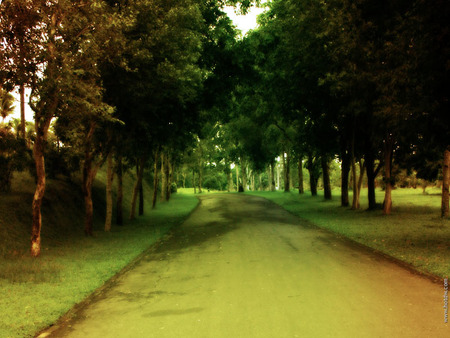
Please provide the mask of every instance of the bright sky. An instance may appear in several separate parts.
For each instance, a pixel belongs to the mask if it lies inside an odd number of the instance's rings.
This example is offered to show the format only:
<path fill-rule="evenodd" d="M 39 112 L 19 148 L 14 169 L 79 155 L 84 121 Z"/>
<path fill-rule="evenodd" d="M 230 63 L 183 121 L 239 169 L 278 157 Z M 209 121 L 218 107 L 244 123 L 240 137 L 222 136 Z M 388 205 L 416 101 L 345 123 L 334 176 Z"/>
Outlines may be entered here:
<path fill-rule="evenodd" d="M 236 15 L 234 11 L 234 7 L 227 6 L 224 10 L 236 26 L 238 29 L 242 31 L 242 35 L 245 35 L 248 31 L 257 27 L 256 17 L 264 11 L 264 8 L 260 8 L 252 7 L 249 12 L 245 15 Z"/>

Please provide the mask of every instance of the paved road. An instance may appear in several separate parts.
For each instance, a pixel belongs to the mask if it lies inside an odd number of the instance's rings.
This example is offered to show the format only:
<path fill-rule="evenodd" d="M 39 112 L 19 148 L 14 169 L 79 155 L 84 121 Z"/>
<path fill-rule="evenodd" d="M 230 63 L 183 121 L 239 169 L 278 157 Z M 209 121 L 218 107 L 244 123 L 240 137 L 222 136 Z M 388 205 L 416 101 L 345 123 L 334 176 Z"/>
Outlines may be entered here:
<path fill-rule="evenodd" d="M 53 333 L 54 337 L 192 337 L 225 338 L 280 337 L 450 337 L 450 327 L 444 323 L 443 297 L 444 288 L 379 256 L 358 248 L 324 231 L 308 226 L 305 222 L 261 198 L 238 194 L 202 195 L 200 205 L 190 218 L 169 237 L 149 251 L 131 270 L 121 276 L 91 304 L 77 312 L 76 317 Z"/>

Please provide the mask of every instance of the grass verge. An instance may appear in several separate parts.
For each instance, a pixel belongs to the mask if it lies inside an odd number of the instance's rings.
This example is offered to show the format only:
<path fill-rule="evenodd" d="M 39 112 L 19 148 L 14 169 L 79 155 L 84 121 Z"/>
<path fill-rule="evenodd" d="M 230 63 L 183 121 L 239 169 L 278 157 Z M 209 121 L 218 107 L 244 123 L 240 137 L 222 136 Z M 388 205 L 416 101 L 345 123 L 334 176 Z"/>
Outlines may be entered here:
<path fill-rule="evenodd" d="M 392 215 L 383 215 L 381 210 L 373 211 L 367 211 L 367 199 L 362 196 L 361 205 L 361 210 L 352 210 L 340 206 L 340 196 L 335 195 L 332 201 L 324 201 L 323 196 L 312 197 L 308 194 L 301 195 L 296 192 L 287 193 L 281 192 L 249 192 L 247 193 L 263 197 L 272 201 L 298 216 L 309 221 L 317 226 L 347 237 L 354 241 L 382 252 L 390 256 L 410 264 L 419 271 L 432 274 L 442 278 L 450 275 L 450 220 L 446 220 L 439 217 L 441 200 L 439 191 L 430 190 L 425 196 L 421 191 L 412 189 L 398 189 L 393 191 L 393 200 L 394 206 Z M 377 191 L 378 200 L 383 198 L 382 191 Z"/>
<path fill-rule="evenodd" d="M 3 237 L 0 242 L 0 337 L 28 337 L 53 323 L 62 315 L 109 279 L 176 225 L 180 224 L 198 204 L 197 198 L 188 194 L 174 194 L 170 202 L 158 204 L 156 209 L 121 227 L 115 226 L 109 234 L 102 231 L 102 215 L 98 215 L 93 238 L 83 237 L 82 232 L 83 215 L 82 200 L 73 190 L 73 186 L 63 182 L 51 182 L 46 193 L 46 204 L 43 231 L 43 252 L 37 260 L 28 256 L 29 233 L 28 212 L 21 208 L 31 209 L 28 187 L 26 183 L 29 178 L 18 177 L 19 184 L 11 195 L 1 197 L 3 203 L 0 224 Z M 97 183 L 96 200 L 100 210 L 104 209 L 101 199 L 104 193 L 101 181 Z M 129 178 L 128 186 L 131 186 L 132 178 Z M 148 202 L 145 210 L 151 210 Z"/>

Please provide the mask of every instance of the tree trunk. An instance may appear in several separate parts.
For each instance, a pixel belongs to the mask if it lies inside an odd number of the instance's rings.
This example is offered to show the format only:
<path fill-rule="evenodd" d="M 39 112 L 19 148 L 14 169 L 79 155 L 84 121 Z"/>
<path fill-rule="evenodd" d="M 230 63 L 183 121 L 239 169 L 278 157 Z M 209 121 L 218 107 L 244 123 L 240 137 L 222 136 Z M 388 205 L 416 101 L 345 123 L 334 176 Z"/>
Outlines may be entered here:
<path fill-rule="evenodd" d="M 42 223 L 41 214 L 41 209 L 42 201 L 44 196 L 46 184 L 45 179 L 45 169 L 44 150 L 45 138 L 38 133 L 34 144 L 33 155 L 35 163 L 36 169 L 37 182 L 32 205 L 32 224 L 31 247 L 31 254 L 34 258 L 40 255 L 41 245 L 41 237 L 40 235 Z"/>
<path fill-rule="evenodd" d="M 143 187 L 143 183 L 141 180 L 139 187 L 139 200 L 138 215 L 141 216 L 144 214 L 144 194 Z"/>
<path fill-rule="evenodd" d="M 201 195 L 202 192 L 202 188 L 203 172 L 203 163 L 199 163 L 199 169 L 198 186 L 198 190 Z"/>
<path fill-rule="evenodd" d="M 152 205 L 152 209 L 155 209 L 157 201 L 158 181 L 158 165 L 159 153 L 159 149 L 158 147 L 155 151 L 154 158 L 154 167 L 153 186 L 153 190 Z"/>
<path fill-rule="evenodd" d="M 310 178 L 310 185 L 311 195 L 313 196 L 317 196 L 317 179 L 314 174 L 312 170 L 309 170 Z"/>
<path fill-rule="evenodd" d="M 143 176 L 144 168 L 146 160 L 145 156 L 142 156 L 138 164 L 138 168 L 137 176 L 133 191 L 131 203 L 130 215 L 129 219 L 131 220 L 135 219 L 136 204 L 139 187 L 141 185 Z"/>
<path fill-rule="evenodd" d="M 36 137 L 33 149 L 33 154 L 36 170 L 36 187 L 33 199 L 32 206 L 31 256 L 35 257 L 40 256 L 41 246 L 41 236 L 40 236 L 42 224 L 41 211 L 42 201 L 44 196 L 46 184 L 45 177 L 45 167 L 44 150 L 51 121 L 55 113 L 58 106 L 58 92 L 55 88 L 52 93 L 52 97 L 47 100 L 45 110 L 41 107 L 37 107 L 33 108 L 35 115 L 35 123 Z M 47 48 L 51 59 L 47 65 L 48 74 L 49 78 L 55 78 L 57 73 L 57 64 L 54 56 L 55 46 L 55 36 L 54 36 L 56 21 L 56 14 L 52 14 L 52 26 L 49 32 Z"/>
<path fill-rule="evenodd" d="M 341 180 L 341 206 L 345 207 L 349 206 L 349 183 L 350 161 L 350 155 L 345 151 L 343 155 L 342 161 Z"/>
<path fill-rule="evenodd" d="M 330 181 L 329 168 L 329 163 L 326 157 L 322 156 L 321 159 L 321 163 L 323 176 L 324 194 L 324 198 L 327 200 L 331 200 L 332 198 L 331 185 Z"/>
<path fill-rule="evenodd" d="M 275 191 L 275 164 L 272 162 L 270 165 L 270 191 Z"/>
<path fill-rule="evenodd" d="M 21 117 L 20 132 L 21 135 L 26 141 L 27 146 L 30 146 L 29 140 L 27 140 L 26 129 L 25 109 L 25 87 L 22 83 L 19 87 L 20 101 L 20 115 Z"/>
<path fill-rule="evenodd" d="M 307 169 L 309 173 L 310 181 L 310 187 L 311 195 L 313 196 L 317 196 L 317 183 L 318 179 L 315 175 L 315 168 L 314 160 L 312 156 L 313 155 L 308 155 L 308 162 Z"/>
<path fill-rule="evenodd" d="M 357 180 L 356 166 L 354 156 L 352 156 L 351 164 L 352 182 L 352 188 L 353 192 L 352 205 L 351 209 L 355 210 L 360 208 L 359 197 L 359 188 Z M 362 176 L 362 172 L 360 170 L 360 177 Z"/>
<path fill-rule="evenodd" d="M 448 146 L 444 153 L 443 174 L 442 194 L 441 213 L 441 217 L 444 218 L 448 218 L 449 216 L 449 197 L 450 175 L 450 146 Z"/>
<path fill-rule="evenodd" d="M 360 175 L 358 181 L 357 195 L 358 207 L 359 209 L 360 203 L 360 192 L 361 192 L 364 175 L 365 169 L 365 162 L 364 162 L 361 160 L 360 159 L 359 165 L 360 171 Z"/>
<path fill-rule="evenodd" d="M 226 160 L 225 164 L 226 168 L 227 184 L 227 191 L 230 192 L 232 191 L 233 185 L 232 174 L 230 166 L 230 165 Z"/>
<path fill-rule="evenodd" d="M 277 175 L 276 190 L 279 190 L 280 188 L 280 167 L 277 163 L 276 167 Z"/>
<path fill-rule="evenodd" d="M 166 187 L 166 201 L 169 201 L 171 196 L 172 175 L 173 170 L 172 165 L 172 160 L 168 154 L 166 155 L 165 168 L 165 175 L 167 180 Z"/>
<path fill-rule="evenodd" d="M 242 185 L 243 191 L 244 193 L 247 189 L 247 166 L 246 162 L 242 157 L 241 159 L 241 165 L 242 171 L 241 175 L 242 177 Z"/>
<path fill-rule="evenodd" d="M 143 188 L 143 184 L 142 179 L 138 187 L 139 200 L 138 211 L 138 215 L 141 216 L 144 214 L 144 199 Z M 139 165 L 137 162 L 136 169 L 136 174 L 138 177 L 139 173 Z"/>
<path fill-rule="evenodd" d="M 383 205 L 383 213 L 388 216 L 391 212 L 392 206 L 392 196 L 391 194 L 393 186 L 392 177 L 391 172 L 392 174 L 392 163 L 393 151 L 394 141 L 392 136 L 388 132 L 385 142 L 384 157 L 385 181 L 385 197 Z"/>
<path fill-rule="evenodd" d="M 161 194 L 160 199 L 161 201 L 165 201 L 166 200 L 167 186 L 167 180 L 165 167 L 166 165 L 166 157 L 163 150 L 162 152 L 161 150 L 161 156 L 160 154 L 161 160 L 161 164 L 160 168 L 161 174 Z"/>
<path fill-rule="evenodd" d="M 88 134 L 86 135 L 85 152 L 83 168 L 83 191 L 85 203 L 85 226 L 84 231 L 86 236 L 93 236 L 93 212 L 92 189 L 92 185 L 98 170 L 101 165 L 101 162 L 93 166 L 93 153 L 91 148 L 91 144 L 94 133 L 96 129 L 96 123 L 91 121 Z"/>
<path fill-rule="evenodd" d="M 369 151 L 366 155 L 365 163 L 366 167 L 367 176 L 368 182 L 368 198 L 369 204 L 368 209 L 371 210 L 377 209 L 376 208 L 375 184 L 375 180 L 376 174 L 375 176 L 374 160 L 373 155 L 371 151 Z"/>
<path fill-rule="evenodd" d="M 351 144 L 351 161 L 352 183 L 352 188 L 353 192 L 352 205 L 351 210 L 355 210 L 360 208 L 359 195 L 360 197 L 360 186 L 358 185 L 357 178 L 356 168 L 355 157 L 355 126 L 353 129 L 353 134 Z M 362 183 L 362 181 L 363 171 L 360 170 L 360 179 Z"/>
<path fill-rule="evenodd" d="M 92 189 L 92 185 L 96 174 L 96 170 L 92 168 L 92 163 L 91 158 L 85 162 L 83 169 L 83 189 L 85 205 L 85 226 L 84 231 L 86 236 L 93 236 L 93 212 Z"/>
<path fill-rule="evenodd" d="M 251 189 L 252 191 L 256 191 L 255 178 L 254 172 L 252 170 L 251 179 Z"/>
<path fill-rule="evenodd" d="M 284 153 L 283 154 L 283 160 L 284 178 L 284 192 L 289 192 L 290 190 L 290 158 L 289 153 Z"/>
<path fill-rule="evenodd" d="M 105 231 L 107 232 L 111 230 L 112 218 L 113 209 L 112 186 L 114 177 L 113 172 L 113 156 L 111 151 L 108 155 L 107 160 L 107 168 L 106 191 L 106 208 L 105 227 Z"/>
<path fill-rule="evenodd" d="M 116 211 L 116 224 L 119 225 L 123 225 L 123 168 L 122 157 L 120 154 L 117 161 L 117 182 L 118 180 L 117 189 Z"/>
<path fill-rule="evenodd" d="M 298 171 L 299 189 L 299 194 L 304 194 L 303 174 L 303 165 L 302 160 L 303 159 L 299 158 L 298 163 Z"/>
<path fill-rule="evenodd" d="M 195 170 L 193 170 L 193 182 L 194 194 L 198 193 L 196 191 L 195 173 Z"/>
<path fill-rule="evenodd" d="M 236 191 L 239 191 L 239 171 L 237 163 L 235 166 L 236 170 Z"/>

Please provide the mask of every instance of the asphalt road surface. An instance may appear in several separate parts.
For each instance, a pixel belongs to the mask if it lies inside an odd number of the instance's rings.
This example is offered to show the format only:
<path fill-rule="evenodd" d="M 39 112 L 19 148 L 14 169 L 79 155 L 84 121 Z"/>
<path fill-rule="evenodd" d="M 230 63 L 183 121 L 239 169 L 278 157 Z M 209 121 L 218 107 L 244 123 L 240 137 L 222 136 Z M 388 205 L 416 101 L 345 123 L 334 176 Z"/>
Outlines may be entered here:
<path fill-rule="evenodd" d="M 444 287 L 393 263 L 381 256 L 360 248 L 325 231 L 315 228 L 270 202 L 261 198 L 240 194 L 211 194 L 200 197 L 201 203 L 185 223 L 173 231 L 171 235 L 152 248 L 128 271 L 122 274 L 90 302 L 89 306 L 81 306 L 72 317 L 52 329 L 54 337 L 171 337 L 176 338 L 204 337 L 208 338 L 297 337 L 450 337 L 450 326 L 444 323 L 443 295 Z"/>

